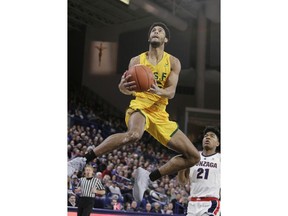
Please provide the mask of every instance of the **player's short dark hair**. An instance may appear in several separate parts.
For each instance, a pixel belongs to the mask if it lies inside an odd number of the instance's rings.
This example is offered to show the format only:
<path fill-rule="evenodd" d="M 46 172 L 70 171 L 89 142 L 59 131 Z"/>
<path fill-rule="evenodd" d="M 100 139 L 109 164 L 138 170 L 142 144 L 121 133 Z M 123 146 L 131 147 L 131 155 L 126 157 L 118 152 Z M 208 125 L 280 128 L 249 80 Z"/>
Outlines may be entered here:
<path fill-rule="evenodd" d="M 220 136 L 221 138 L 220 133 L 220 131 L 218 127 L 212 126 L 208 126 L 204 129 L 203 134 L 204 135 L 208 132 L 212 132 L 217 136 L 219 143 L 220 141 Z"/>
<path fill-rule="evenodd" d="M 169 28 L 166 26 L 167 25 L 161 22 L 157 22 L 153 23 L 150 27 L 150 28 L 148 32 L 148 39 L 152 30 L 155 26 L 159 26 L 163 28 L 165 32 L 165 35 L 168 40 L 170 39 L 170 32 Z"/>

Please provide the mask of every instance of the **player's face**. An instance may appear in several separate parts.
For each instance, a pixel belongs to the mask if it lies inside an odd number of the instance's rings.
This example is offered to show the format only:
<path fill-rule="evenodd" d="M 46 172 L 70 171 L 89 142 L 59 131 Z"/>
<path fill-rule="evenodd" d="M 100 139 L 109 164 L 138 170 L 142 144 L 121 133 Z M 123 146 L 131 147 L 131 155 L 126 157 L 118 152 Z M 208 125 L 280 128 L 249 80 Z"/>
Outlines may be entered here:
<path fill-rule="evenodd" d="M 165 31 L 162 27 L 158 26 L 155 26 L 151 31 L 150 33 L 149 40 L 150 43 L 153 48 L 156 48 L 162 45 L 166 42 L 168 41 L 166 37 Z"/>
<path fill-rule="evenodd" d="M 207 132 L 204 136 L 203 141 L 202 139 L 202 144 L 203 148 L 208 150 L 209 148 L 209 150 L 214 149 L 216 150 L 217 146 L 219 146 L 219 143 L 218 138 L 215 133 L 211 132 Z"/>

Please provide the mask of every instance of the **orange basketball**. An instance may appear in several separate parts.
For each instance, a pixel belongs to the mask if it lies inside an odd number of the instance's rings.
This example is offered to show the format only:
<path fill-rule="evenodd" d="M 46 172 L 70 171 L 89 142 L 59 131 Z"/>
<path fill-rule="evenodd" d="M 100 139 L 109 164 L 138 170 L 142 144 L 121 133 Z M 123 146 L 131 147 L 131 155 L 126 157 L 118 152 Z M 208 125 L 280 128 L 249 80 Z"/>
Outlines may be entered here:
<path fill-rule="evenodd" d="M 131 74 L 131 76 L 128 80 L 128 82 L 133 81 L 137 82 L 136 83 L 136 89 L 134 89 L 134 91 L 139 92 L 147 91 L 151 87 L 154 82 L 154 76 L 150 68 L 144 65 L 138 64 L 139 65 L 132 66 L 128 71 L 126 74 L 126 76 L 130 74 Z"/>

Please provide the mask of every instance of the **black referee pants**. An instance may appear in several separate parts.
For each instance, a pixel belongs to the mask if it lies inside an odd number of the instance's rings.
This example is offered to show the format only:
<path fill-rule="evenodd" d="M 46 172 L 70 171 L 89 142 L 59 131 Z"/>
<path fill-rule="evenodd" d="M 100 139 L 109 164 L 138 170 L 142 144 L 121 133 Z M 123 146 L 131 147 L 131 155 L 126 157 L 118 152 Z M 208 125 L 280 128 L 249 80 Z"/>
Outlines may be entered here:
<path fill-rule="evenodd" d="M 94 207 L 95 198 L 87 197 L 80 197 L 79 200 L 78 208 L 77 212 L 77 216 L 90 216 L 90 214 L 92 211 L 93 205 Z"/>

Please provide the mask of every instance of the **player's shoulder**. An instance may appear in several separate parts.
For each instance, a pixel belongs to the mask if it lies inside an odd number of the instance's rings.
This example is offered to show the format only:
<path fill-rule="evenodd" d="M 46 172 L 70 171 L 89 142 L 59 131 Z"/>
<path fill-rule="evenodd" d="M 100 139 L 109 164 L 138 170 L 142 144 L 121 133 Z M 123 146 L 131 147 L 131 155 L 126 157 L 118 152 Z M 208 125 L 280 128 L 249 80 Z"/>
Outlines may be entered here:
<path fill-rule="evenodd" d="M 214 157 L 215 159 L 213 160 L 216 160 L 220 162 L 221 162 L 221 153 L 217 152 L 218 153 L 215 153 Z"/>
<path fill-rule="evenodd" d="M 129 64 L 129 69 L 132 65 L 133 66 L 137 64 L 140 64 L 140 55 L 138 55 L 133 57 L 132 57 Z"/>
<path fill-rule="evenodd" d="M 180 72 L 181 68 L 181 64 L 180 60 L 176 57 L 170 54 L 170 58 L 169 56 L 171 67 L 173 69 L 177 69 L 175 70 Z"/>
<path fill-rule="evenodd" d="M 180 64 L 180 60 L 178 58 L 171 54 L 167 53 L 169 56 L 171 62 L 179 62 Z"/>

